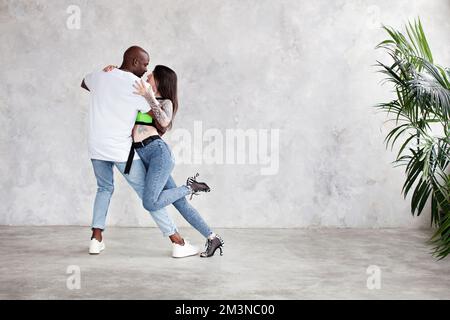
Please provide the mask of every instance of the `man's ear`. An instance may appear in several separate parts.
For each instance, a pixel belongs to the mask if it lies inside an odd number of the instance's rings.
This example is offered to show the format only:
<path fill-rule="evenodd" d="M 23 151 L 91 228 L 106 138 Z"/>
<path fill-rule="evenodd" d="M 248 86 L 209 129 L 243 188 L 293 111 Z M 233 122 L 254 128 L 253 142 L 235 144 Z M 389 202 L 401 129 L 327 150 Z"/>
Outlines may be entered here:
<path fill-rule="evenodd" d="M 133 60 L 133 65 L 136 66 L 138 65 L 138 60 L 139 59 L 135 58 Z"/>

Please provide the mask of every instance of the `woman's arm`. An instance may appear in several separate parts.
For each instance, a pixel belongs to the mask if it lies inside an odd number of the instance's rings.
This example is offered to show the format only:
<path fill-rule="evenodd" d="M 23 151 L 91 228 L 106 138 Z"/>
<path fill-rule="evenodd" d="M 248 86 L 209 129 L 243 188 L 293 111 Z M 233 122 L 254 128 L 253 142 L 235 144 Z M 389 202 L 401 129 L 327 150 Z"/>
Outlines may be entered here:
<path fill-rule="evenodd" d="M 160 103 L 155 97 L 150 85 L 147 89 L 142 79 L 141 81 L 136 81 L 134 88 L 137 90 L 133 93 L 143 96 L 145 98 L 151 109 L 148 113 L 153 118 L 163 127 L 167 127 L 170 123 L 172 119 L 173 113 L 173 108 L 172 103 L 169 99 L 164 100 Z"/>
<path fill-rule="evenodd" d="M 155 100 L 150 103 L 148 99 L 147 101 L 151 107 L 151 110 L 147 113 L 153 118 L 163 127 L 167 127 L 170 123 L 172 119 L 172 111 L 173 109 L 172 104 L 170 100 L 165 100 L 161 103 L 160 104 L 158 100 L 154 99 Z"/>

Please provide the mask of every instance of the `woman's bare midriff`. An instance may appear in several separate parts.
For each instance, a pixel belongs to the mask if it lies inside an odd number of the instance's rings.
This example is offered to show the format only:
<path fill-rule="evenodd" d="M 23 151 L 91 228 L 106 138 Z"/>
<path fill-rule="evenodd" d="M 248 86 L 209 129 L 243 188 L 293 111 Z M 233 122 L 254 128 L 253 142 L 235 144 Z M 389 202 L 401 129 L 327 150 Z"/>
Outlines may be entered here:
<path fill-rule="evenodd" d="M 145 139 L 150 136 L 157 135 L 159 134 L 154 126 L 141 125 L 138 124 L 134 126 L 132 133 L 134 142 L 139 142 Z"/>

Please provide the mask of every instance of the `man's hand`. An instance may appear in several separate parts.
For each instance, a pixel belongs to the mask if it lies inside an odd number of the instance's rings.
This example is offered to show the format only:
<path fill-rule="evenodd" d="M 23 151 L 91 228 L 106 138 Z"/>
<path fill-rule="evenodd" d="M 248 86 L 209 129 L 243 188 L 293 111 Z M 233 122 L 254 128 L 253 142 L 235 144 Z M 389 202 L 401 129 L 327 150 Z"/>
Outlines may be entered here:
<path fill-rule="evenodd" d="M 86 85 L 84 80 L 83 78 L 81 85 L 81 87 L 87 90 L 88 91 L 90 91 L 88 87 Z"/>
<path fill-rule="evenodd" d="M 105 72 L 109 72 L 115 69 L 115 68 L 119 68 L 117 66 L 113 65 L 109 65 L 107 66 L 102 70 Z"/>

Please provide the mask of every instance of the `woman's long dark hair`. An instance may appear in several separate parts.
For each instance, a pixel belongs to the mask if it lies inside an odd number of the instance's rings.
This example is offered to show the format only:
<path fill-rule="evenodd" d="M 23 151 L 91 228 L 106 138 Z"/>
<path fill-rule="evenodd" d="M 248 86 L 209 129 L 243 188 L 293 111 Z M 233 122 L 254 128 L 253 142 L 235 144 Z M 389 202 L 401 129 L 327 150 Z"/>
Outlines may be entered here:
<path fill-rule="evenodd" d="M 156 83 L 158 91 L 162 98 L 171 100 L 173 107 L 172 121 L 170 123 L 167 128 L 167 130 L 171 129 L 173 120 L 178 109 L 177 83 L 177 75 L 173 70 L 166 66 L 160 65 L 156 65 L 152 73 Z"/>

